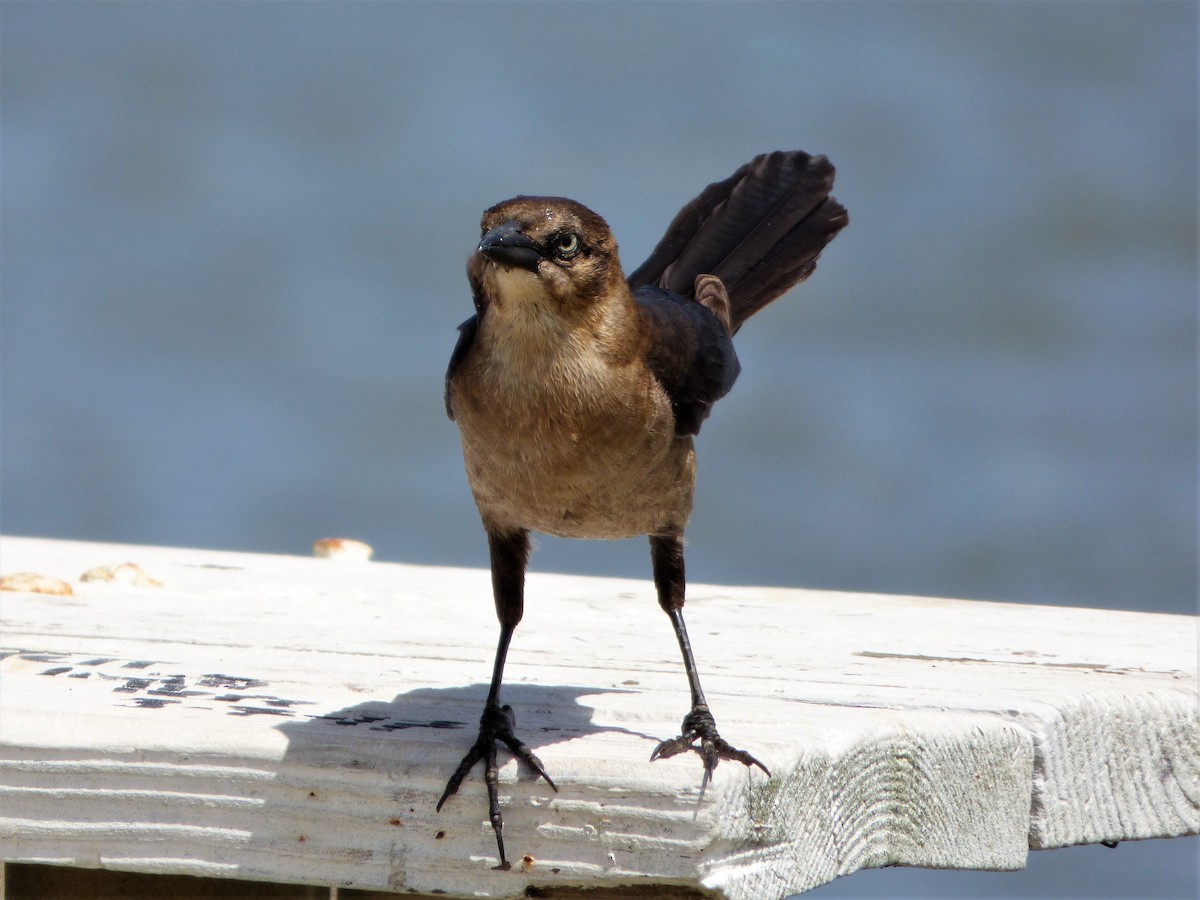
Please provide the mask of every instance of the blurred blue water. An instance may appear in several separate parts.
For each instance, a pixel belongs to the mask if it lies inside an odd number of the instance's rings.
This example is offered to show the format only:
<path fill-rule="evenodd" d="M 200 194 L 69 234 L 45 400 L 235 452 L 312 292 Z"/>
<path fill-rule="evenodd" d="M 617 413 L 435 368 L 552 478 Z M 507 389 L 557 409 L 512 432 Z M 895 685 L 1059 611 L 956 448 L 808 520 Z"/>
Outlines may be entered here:
<path fill-rule="evenodd" d="M 6 3 L 0 8 L 0 524 L 7 533 L 303 553 L 317 536 L 363 538 L 385 559 L 482 566 L 485 548 L 440 390 L 455 327 L 471 310 L 462 269 L 484 207 L 519 192 L 568 194 L 609 219 L 630 268 L 640 262 L 682 202 L 759 151 L 793 146 L 830 155 L 851 220 L 808 283 L 739 333 L 743 377 L 700 437 L 701 481 L 688 544 L 692 580 L 783 584 L 1186 612 L 1196 599 L 1197 8 L 1193 3 L 392 4 Z M 1079 896 L 1192 896 L 1194 841 L 1105 854 L 1024 875 L 922 877 L 913 894 L 1069 896 L 1074 872 L 1105 873 Z M 536 568 L 647 576 L 645 543 L 584 544 L 543 538 Z M 899 890 L 890 870 L 820 889 L 882 896 Z M 1149 885 L 1135 853 L 1167 853 Z"/>

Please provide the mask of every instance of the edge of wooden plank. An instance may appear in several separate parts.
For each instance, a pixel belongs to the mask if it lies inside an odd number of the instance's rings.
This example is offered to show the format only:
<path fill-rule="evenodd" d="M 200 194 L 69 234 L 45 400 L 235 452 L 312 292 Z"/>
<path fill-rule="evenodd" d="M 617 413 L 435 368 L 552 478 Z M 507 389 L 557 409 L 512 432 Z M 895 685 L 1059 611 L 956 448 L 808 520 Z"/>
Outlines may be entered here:
<path fill-rule="evenodd" d="M 429 761 L 429 744 L 392 742 L 386 758 L 378 745 L 309 732 L 304 753 L 288 733 L 270 730 L 239 758 L 217 759 L 160 748 L 161 757 L 131 746 L 116 784 L 113 761 L 60 754 L 62 785 L 46 783 L 47 745 L 8 746 L 1 784 L 9 791 L 0 847 L 36 855 L 11 858 L 270 880 L 521 896 L 528 884 L 540 886 L 692 881 L 733 898 L 759 898 L 805 890 L 858 869 L 892 864 L 989 869 L 1021 868 L 1027 849 L 1200 831 L 1200 752 L 1197 748 L 1194 675 L 1158 671 L 1146 679 L 1132 669 L 1111 669 L 1089 683 L 1104 688 L 1021 705 L 1020 710 L 905 707 L 892 698 L 873 708 L 810 699 L 808 709 L 837 709 L 854 715 L 811 719 L 836 730 L 794 745 L 794 751 L 768 760 L 777 776 L 770 783 L 726 762 L 706 803 L 696 804 L 692 774 L 672 781 L 669 760 L 621 784 L 633 796 L 659 796 L 650 809 L 627 808 L 586 770 L 559 795 L 523 779 L 511 764 L 503 770 L 506 821 L 550 850 L 506 873 L 492 873 L 491 836 L 474 794 L 450 816 L 421 818 L 418 809 L 432 808 L 445 773 Z M 251 572 L 259 560 L 277 581 L 293 568 L 290 558 L 180 550 L 189 559 L 226 560 Z M 44 555 L 112 557 L 141 553 L 144 548 L 19 541 Z M 904 659 L 907 666 L 984 666 L 991 660 L 908 655 L 872 649 L 855 657 Z M 934 610 L 963 610 L 966 602 L 895 598 L 919 616 Z M 1121 628 L 1154 621 L 1144 638 L 1163 635 L 1166 616 L 1111 615 Z M 438 577 L 432 570 L 400 566 L 373 570 L 375 580 Z M 147 804 L 147 788 L 130 787 L 131 773 L 151 784 L 162 776 L 176 786 Z M 880 598 L 848 595 L 838 600 L 878 615 Z M 83 821 L 52 826 L 54 809 L 81 808 Z M 1087 802 L 1100 784 L 1107 805 L 1130 813 L 1113 817 Z M 295 558 L 303 578 L 335 564 Z M 1080 664 L 1053 662 L 1072 676 L 1063 686 L 1083 684 Z M 571 591 L 597 580 L 542 576 Z M 487 573 L 447 571 L 447 579 L 485 583 Z M 43 767 L 31 785 L 13 774 L 35 763 Z M 1053 609 L 1030 608 L 1028 620 L 1054 620 Z M 397 806 L 413 810 L 413 820 L 390 824 Z M 426 863 L 411 852 L 413 839 L 429 845 Z M 572 841 L 576 850 L 556 862 L 554 849 Z M 157 808 L 158 820 L 139 821 L 145 807 Z M 146 555 L 165 560 L 170 548 L 149 548 Z M 261 827 L 227 827 L 241 816 Z M 125 803 L 129 818 L 104 817 Z M 225 650 L 243 659 L 250 644 Z M 74 841 L 75 856 L 54 855 Z M 93 602 L 118 596 L 98 589 Z M 357 764 L 344 765 L 348 745 Z M 678 828 L 694 812 L 694 828 Z M 656 814 L 670 827 L 654 826 Z"/>

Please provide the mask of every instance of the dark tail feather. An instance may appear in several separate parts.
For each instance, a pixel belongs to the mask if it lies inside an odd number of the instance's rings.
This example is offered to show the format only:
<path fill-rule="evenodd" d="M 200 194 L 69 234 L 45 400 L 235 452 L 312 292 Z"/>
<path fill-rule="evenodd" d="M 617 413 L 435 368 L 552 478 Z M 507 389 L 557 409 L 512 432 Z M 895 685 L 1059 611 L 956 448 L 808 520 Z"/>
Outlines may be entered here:
<path fill-rule="evenodd" d="M 849 220 L 845 209 L 829 195 L 834 179 L 834 168 L 824 156 L 812 156 L 799 150 L 760 155 L 721 182 L 713 183 L 680 211 L 651 255 L 628 279 L 631 288 L 652 284 L 691 297 L 697 275 L 708 274 L 719 276 L 730 296 L 732 325 L 735 332 L 745 320 L 812 273 L 821 250 Z"/>

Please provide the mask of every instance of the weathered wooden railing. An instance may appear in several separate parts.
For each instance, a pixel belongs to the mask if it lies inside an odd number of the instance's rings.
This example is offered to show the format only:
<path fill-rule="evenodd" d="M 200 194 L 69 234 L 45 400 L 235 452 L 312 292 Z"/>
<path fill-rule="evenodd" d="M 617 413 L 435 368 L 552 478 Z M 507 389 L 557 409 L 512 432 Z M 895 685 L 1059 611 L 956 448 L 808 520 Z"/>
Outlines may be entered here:
<path fill-rule="evenodd" d="M 510 870 L 498 870 L 478 771 L 438 815 L 433 809 L 447 777 L 473 737 L 497 637 L 486 571 L 9 538 L 0 541 L 0 573 L 33 573 L 66 582 L 71 593 L 0 592 L 4 656 L 0 686 L 0 849 L 6 861 L 315 885 L 508 897 L 580 887 L 655 886 L 657 896 L 784 897 L 864 867 L 892 864 L 981 869 L 1021 869 L 1029 849 L 1196 833 L 1200 828 L 1200 740 L 1197 729 L 1197 627 L 1191 617 L 819 591 L 692 586 L 687 611 L 709 698 L 726 738 L 761 757 L 774 777 L 725 762 L 701 800 L 696 757 L 647 762 L 656 741 L 677 733 L 687 691 L 673 638 L 646 582 L 531 574 L 525 618 L 509 656 L 505 700 L 515 708 L 520 731 L 556 779 L 558 794 L 509 761 L 500 769 Z M 79 579 L 85 569 L 132 561 L 159 584 Z"/>

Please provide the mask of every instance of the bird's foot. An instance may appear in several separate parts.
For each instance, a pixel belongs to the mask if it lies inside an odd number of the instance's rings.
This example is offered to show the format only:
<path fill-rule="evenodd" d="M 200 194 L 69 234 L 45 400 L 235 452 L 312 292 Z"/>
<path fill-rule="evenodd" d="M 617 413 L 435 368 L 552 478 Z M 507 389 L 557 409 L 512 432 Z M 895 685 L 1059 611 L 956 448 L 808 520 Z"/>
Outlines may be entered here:
<path fill-rule="evenodd" d="M 700 792 L 701 798 L 720 759 L 739 761 L 748 767 L 757 766 L 769 777 L 770 773 L 766 766 L 749 753 L 733 747 L 719 735 L 714 718 L 706 704 L 698 704 L 684 717 L 681 735 L 661 742 L 652 753 L 650 758 L 652 762 L 661 758 L 667 758 L 692 749 L 703 759 L 704 771 Z"/>
<path fill-rule="evenodd" d="M 492 704 L 485 707 L 480 719 L 480 728 L 476 742 L 464 757 L 450 778 L 436 808 L 439 812 L 449 796 L 456 793 L 466 776 L 474 765 L 481 760 L 485 763 L 484 776 L 489 800 L 489 819 L 497 840 L 501 867 L 507 868 L 503 839 L 503 823 L 499 805 L 498 790 L 497 741 L 503 742 L 517 758 L 524 761 L 557 792 L 557 787 L 545 771 L 541 762 L 528 746 L 515 736 L 515 719 L 511 707 Z"/>

